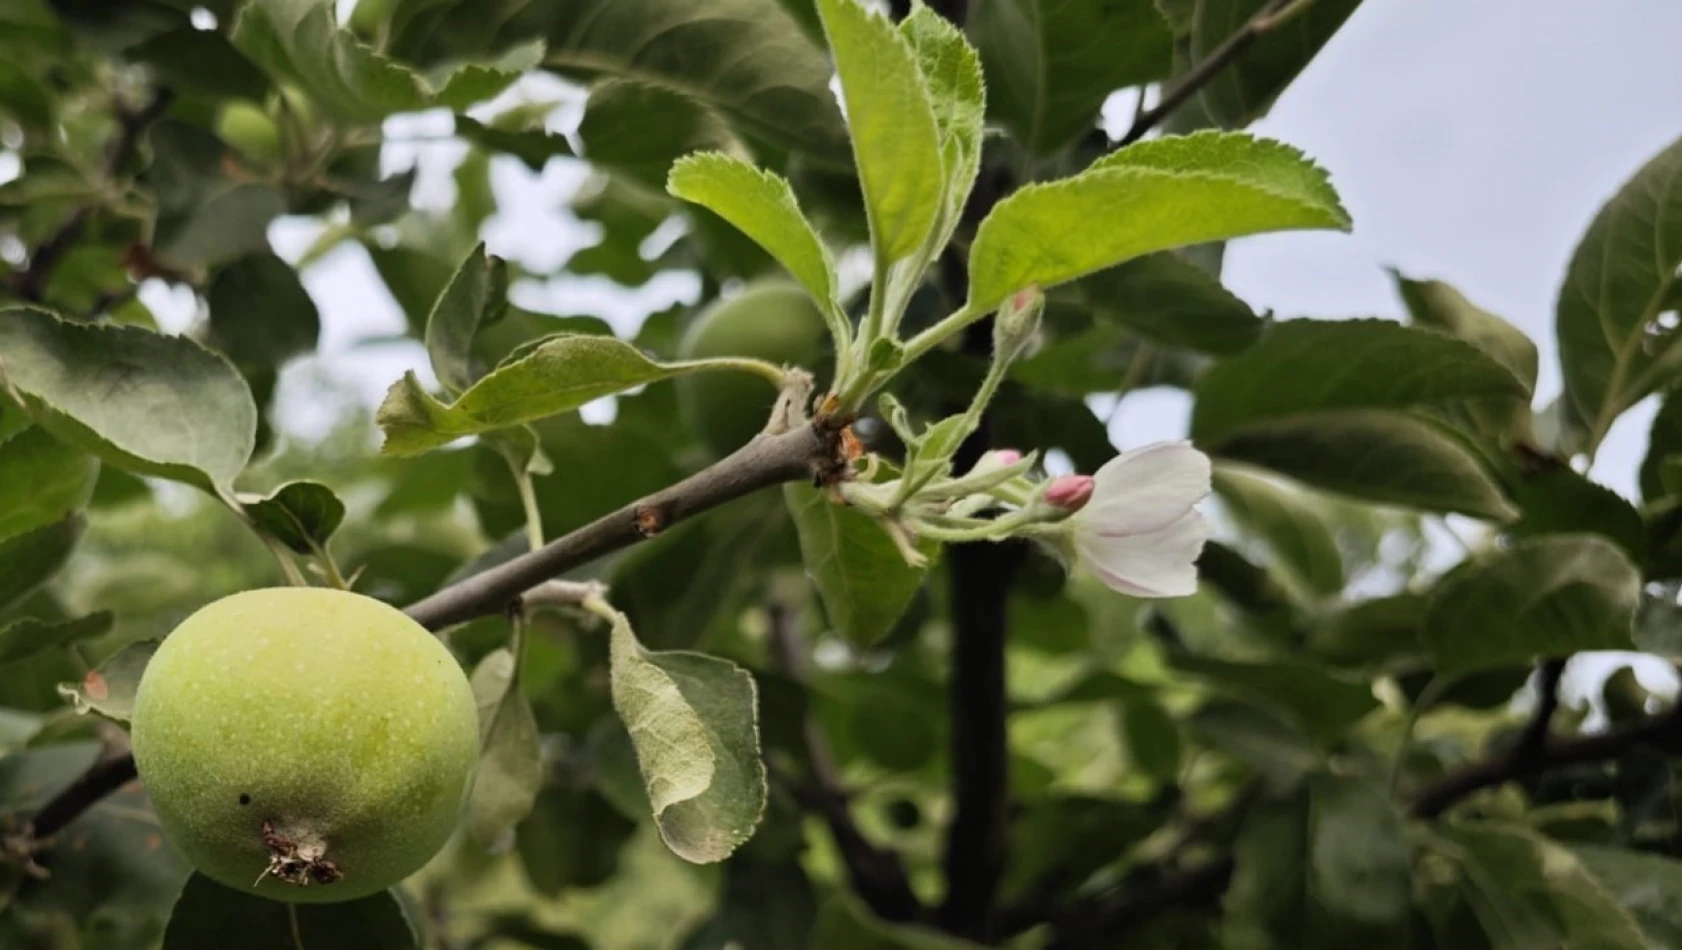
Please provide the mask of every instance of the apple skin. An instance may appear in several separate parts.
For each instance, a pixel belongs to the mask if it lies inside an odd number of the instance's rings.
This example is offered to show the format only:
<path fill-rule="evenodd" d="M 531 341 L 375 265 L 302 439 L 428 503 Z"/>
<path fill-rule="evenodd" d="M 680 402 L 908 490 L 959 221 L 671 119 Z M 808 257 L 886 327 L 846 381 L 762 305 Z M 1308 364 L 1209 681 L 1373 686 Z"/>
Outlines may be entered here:
<path fill-rule="evenodd" d="M 695 318 L 680 344 L 679 355 L 686 360 L 714 357 L 752 357 L 780 365 L 798 366 L 812 372 L 824 383 L 829 336 L 824 317 L 807 293 L 792 281 L 772 278 L 752 282 L 735 296 L 715 302 Z M 710 451 L 721 456 L 731 453 L 753 438 L 765 426 L 778 393 L 761 378 L 735 372 L 702 372 L 679 377 L 680 407 L 686 420 Z"/>
<path fill-rule="evenodd" d="M 396 609 L 366 596 L 333 589 L 293 587 L 246 591 L 211 603 L 187 618 L 165 639 L 142 674 L 130 726 L 136 766 L 167 838 L 200 872 L 229 887 L 281 901 L 321 903 L 356 899 L 386 889 L 422 867 L 452 835 L 466 800 L 480 747 L 476 704 L 460 664 L 434 636 Z"/>
<path fill-rule="evenodd" d="M 280 129 L 275 119 L 257 105 L 241 100 L 231 100 L 223 108 L 216 121 L 216 132 L 219 138 L 234 148 L 248 159 L 261 165 L 272 166 L 280 164 L 284 156 Z"/>

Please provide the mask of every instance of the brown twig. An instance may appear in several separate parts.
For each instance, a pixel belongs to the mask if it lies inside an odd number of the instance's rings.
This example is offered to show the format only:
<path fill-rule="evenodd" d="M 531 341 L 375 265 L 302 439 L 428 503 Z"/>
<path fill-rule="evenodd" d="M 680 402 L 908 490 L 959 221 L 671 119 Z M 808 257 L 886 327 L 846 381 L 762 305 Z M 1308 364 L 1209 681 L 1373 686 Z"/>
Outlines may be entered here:
<path fill-rule="evenodd" d="M 826 737 L 809 716 L 803 726 L 810 776 L 809 782 L 793 781 L 787 783 L 800 805 L 824 819 L 847 872 L 850 886 L 878 918 L 896 923 L 923 920 L 928 914 L 913 892 L 903 863 L 896 851 L 872 844 L 855 822 Z M 770 606 L 773 662 L 787 678 L 800 682 L 805 676 L 804 654 L 789 609 L 775 602 Z"/>
<path fill-rule="evenodd" d="M 116 792 L 137 776 L 132 756 L 124 751 L 100 758 L 85 772 L 41 807 L 32 818 L 26 830 L 34 839 L 43 839 L 55 834 L 86 810 L 106 796 Z"/>
<path fill-rule="evenodd" d="M 25 269 L 13 276 L 11 289 L 18 297 L 39 303 L 53 270 L 81 236 L 96 207 L 84 205 L 74 210 L 59 227 L 34 250 Z M 158 88 L 147 103 L 138 110 L 118 108 L 119 133 L 108 152 L 101 173 L 106 180 L 115 181 L 137 150 L 145 130 L 166 111 L 173 99 L 173 92 L 166 88 Z"/>
<path fill-rule="evenodd" d="M 1547 743 L 1551 722 L 1560 705 L 1559 689 L 1568 658 L 1560 657 L 1544 659 L 1537 667 L 1537 703 L 1536 708 L 1510 753 L 1515 762 L 1526 762 L 1540 759 Z"/>
<path fill-rule="evenodd" d="M 669 487 L 631 503 L 529 553 L 455 583 L 405 608 L 406 614 L 433 631 L 500 611 L 510 600 L 530 588 L 584 564 L 644 539 L 648 511 L 659 511 L 663 528 L 764 487 L 809 477 L 832 466 L 839 441 L 834 433 L 816 425 L 803 425 L 782 434 L 758 438 L 717 463 Z"/>
<path fill-rule="evenodd" d="M 1311 0 L 1270 0 L 1244 24 L 1192 68 L 1171 88 L 1166 91 L 1158 103 L 1137 113 L 1127 132 L 1115 143 L 1118 148 L 1137 141 L 1184 105 L 1205 86 L 1229 66 L 1256 41 Z"/>
<path fill-rule="evenodd" d="M 657 506 L 672 524 L 762 488 L 833 469 L 838 436 L 823 426 L 803 425 L 782 434 L 757 438 L 736 452 L 688 478 L 622 508 L 533 551 L 443 589 L 407 608 L 405 612 L 428 629 L 439 630 L 470 619 L 502 612 L 524 592 L 568 570 L 643 539 L 637 527 L 637 512 Z M 31 834 L 38 839 L 51 834 L 135 776 L 133 757 L 127 754 L 96 765 L 43 806 L 30 821 Z"/>
<path fill-rule="evenodd" d="M 1427 786 L 1414 796 L 1409 811 L 1414 818 L 1434 819 L 1458 802 L 1476 792 L 1561 767 L 1612 761 L 1640 748 L 1653 747 L 1668 753 L 1682 752 L 1682 705 L 1657 715 L 1639 719 L 1597 734 L 1561 739 L 1543 738 L 1533 753 L 1520 756 L 1508 751 L 1471 763 L 1446 775 Z"/>

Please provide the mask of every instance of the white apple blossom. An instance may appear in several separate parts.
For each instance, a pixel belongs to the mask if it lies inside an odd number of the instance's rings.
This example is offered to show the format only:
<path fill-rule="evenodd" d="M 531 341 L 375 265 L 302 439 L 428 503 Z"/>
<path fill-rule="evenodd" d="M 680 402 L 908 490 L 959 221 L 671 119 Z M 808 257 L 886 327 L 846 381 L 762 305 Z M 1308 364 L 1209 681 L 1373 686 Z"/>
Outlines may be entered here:
<path fill-rule="evenodd" d="M 1210 534 L 1209 524 L 1195 506 L 1208 496 L 1212 487 L 1210 459 L 1186 441 L 1154 443 L 1124 452 L 1101 467 L 1093 477 L 1090 499 L 1084 499 L 1067 523 L 1075 553 L 1108 587 L 1132 596 L 1153 598 L 1180 597 L 1195 593 L 1197 586 L 1196 562 Z"/>

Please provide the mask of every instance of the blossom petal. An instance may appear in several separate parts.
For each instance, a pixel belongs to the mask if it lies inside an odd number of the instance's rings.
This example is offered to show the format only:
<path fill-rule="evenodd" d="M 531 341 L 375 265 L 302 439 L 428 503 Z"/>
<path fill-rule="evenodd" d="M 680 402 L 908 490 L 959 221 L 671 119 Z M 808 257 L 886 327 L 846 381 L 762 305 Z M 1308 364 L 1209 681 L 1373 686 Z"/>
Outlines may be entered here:
<path fill-rule="evenodd" d="M 1111 460 L 1098 470 L 1093 498 L 1077 516 L 1094 531 L 1105 536 L 1122 536 L 1159 530 L 1182 518 L 1193 506 L 1208 496 L 1211 490 L 1211 465 L 1207 456 L 1185 441 L 1156 443 L 1130 450 Z"/>
<path fill-rule="evenodd" d="M 1196 592 L 1198 575 L 1195 563 L 1210 534 L 1209 524 L 1199 511 L 1192 509 L 1178 519 L 1155 531 L 1119 536 L 1097 534 L 1078 524 L 1074 539 L 1081 560 L 1109 587 L 1132 596 L 1154 598 L 1187 596 Z"/>

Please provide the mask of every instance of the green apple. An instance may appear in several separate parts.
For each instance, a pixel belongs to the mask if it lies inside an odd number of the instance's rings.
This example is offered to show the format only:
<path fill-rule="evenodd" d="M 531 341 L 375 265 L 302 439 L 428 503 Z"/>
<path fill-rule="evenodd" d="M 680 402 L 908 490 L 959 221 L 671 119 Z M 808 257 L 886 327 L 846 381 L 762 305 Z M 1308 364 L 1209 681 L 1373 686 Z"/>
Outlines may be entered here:
<path fill-rule="evenodd" d="M 274 118 L 257 105 L 241 100 L 231 100 L 223 106 L 217 118 L 215 131 L 217 136 L 247 159 L 262 165 L 278 165 L 282 160 L 283 154 L 280 130 Z"/>
<path fill-rule="evenodd" d="M 479 749 L 475 700 L 459 663 L 433 635 L 399 611 L 370 597 L 338 590 L 293 587 L 242 592 L 212 603 L 189 616 L 165 639 L 141 676 L 131 723 L 133 750 L 139 772 L 166 836 L 199 871 L 227 886 L 286 902 L 329 902 L 355 899 L 385 889 L 421 868 L 451 836 L 465 803 Z"/>
<path fill-rule="evenodd" d="M 753 357 L 781 365 L 798 366 L 821 376 L 829 347 L 827 327 L 821 311 L 801 287 L 785 280 L 765 280 L 752 283 L 735 296 L 713 303 L 694 320 L 680 345 L 680 356 L 686 359 L 717 357 Z M 765 426 L 777 394 L 764 379 L 743 373 L 703 372 L 679 378 L 681 405 L 685 419 L 712 451 L 721 455 L 737 450 Z"/>

